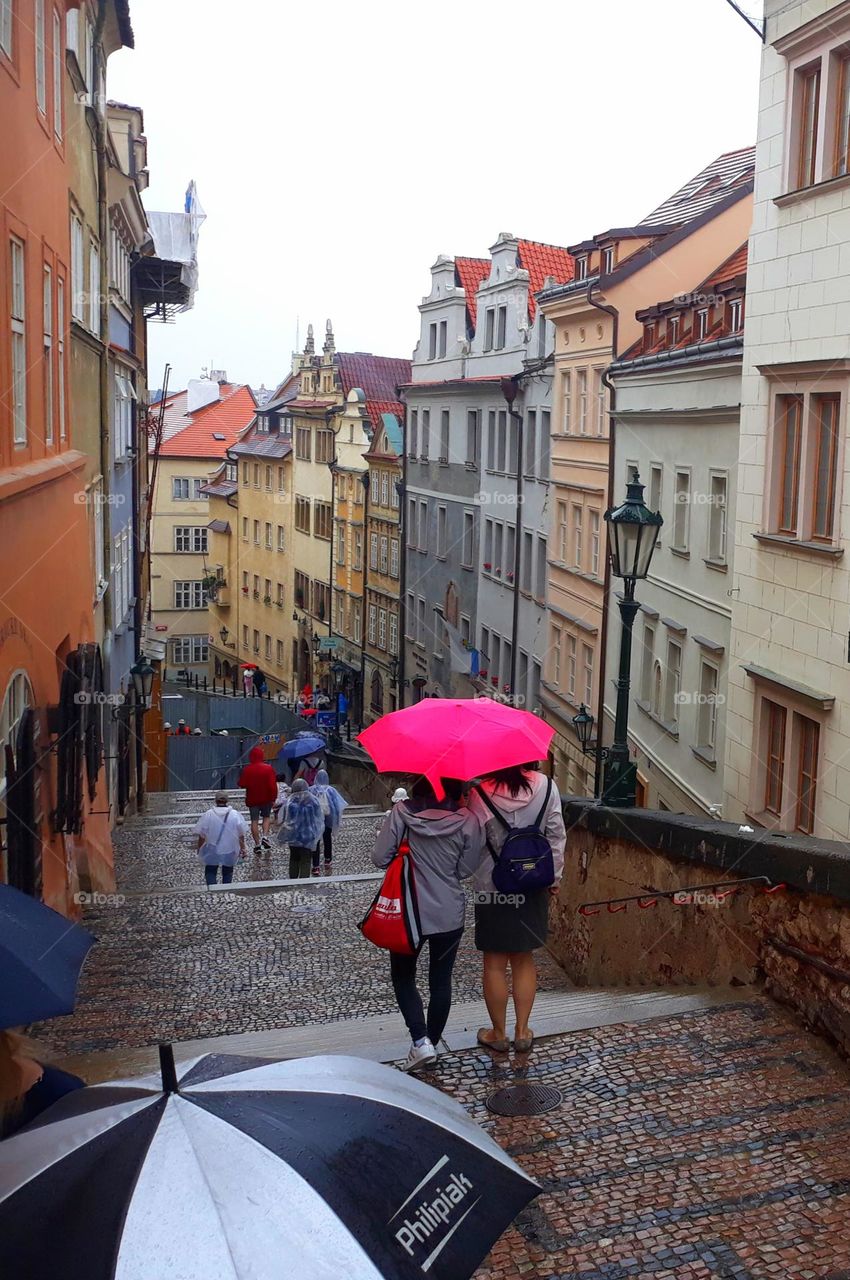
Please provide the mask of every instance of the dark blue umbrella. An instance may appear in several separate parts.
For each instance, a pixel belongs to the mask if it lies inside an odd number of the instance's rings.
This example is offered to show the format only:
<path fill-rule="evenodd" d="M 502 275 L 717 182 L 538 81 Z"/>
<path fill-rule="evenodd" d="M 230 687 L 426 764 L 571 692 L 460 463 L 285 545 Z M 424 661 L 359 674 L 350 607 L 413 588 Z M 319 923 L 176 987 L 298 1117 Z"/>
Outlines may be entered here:
<path fill-rule="evenodd" d="M 326 747 L 325 739 L 317 735 L 304 734 L 297 736 L 284 744 L 278 754 L 277 759 L 295 760 L 324 751 Z"/>
<path fill-rule="evenodd" d="M 79 975 L 88 952 L 95 940 L 87 931 L 37 900 L 10 886 L 0 884 L 0 1029 L 19 1026 L 59 1015 L 70 1014 L 74 1008 Z"/>

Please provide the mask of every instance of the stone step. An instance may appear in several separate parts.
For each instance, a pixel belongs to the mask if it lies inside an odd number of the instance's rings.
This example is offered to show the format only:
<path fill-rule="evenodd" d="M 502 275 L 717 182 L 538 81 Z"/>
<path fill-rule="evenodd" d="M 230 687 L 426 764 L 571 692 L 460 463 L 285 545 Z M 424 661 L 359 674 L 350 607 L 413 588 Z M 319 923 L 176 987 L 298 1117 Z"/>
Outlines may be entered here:
<path fill-rule="evenodd" d="M 538 1038 L 615 1025 L 669 1017 L 727 1005 L 737 1005 L 755 998 L 756 994 L 740 988 L 673 988 L 662 990 L 571 989 L 538 993 L 531 1019 Z M 207 1053 L 222 1053 L 271 1059 L 307 1057 L 330 1053 L 345 1054 L 391 1063 L 404 1057 L 409 1047 L 400 1014 L 396 1012 L 309 1026 L 213 1037 L 174 1044 L 178 1062 Z M 157 1046 L 69 1056 L 54 1060 L 65 1070 L 81 1073 L 89 1084 L 144 1074 L 158 1069 Z M 443 1038 L 443 1046 L 450 1054 L 476 1046 L 478 1029 L 489 1022 L 483 999 L 454 1005 Z"/>

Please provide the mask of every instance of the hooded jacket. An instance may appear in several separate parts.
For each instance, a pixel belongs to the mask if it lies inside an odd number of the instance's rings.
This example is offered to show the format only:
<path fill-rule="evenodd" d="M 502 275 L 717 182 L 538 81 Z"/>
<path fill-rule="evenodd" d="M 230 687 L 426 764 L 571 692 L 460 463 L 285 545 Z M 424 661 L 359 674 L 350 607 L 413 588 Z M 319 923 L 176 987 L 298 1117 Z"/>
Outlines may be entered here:
<path fill-rule="evenodd" d="M 547 777 L 538 771 L 529 771 L 527 776 L 532 788 L 531 794 L 522 790 L 515 798 L 504 788 L 485 781 L 481 787 L 512 828 L 528 826 L 537 821 L 546 793 Z M 474 888 L 476 893 L 495 893 L 492 877 L 493 863 L 492 854 L 486 844 L 487 837 L 498 854 L 508 833 L 492 814 L 473 788 L 469 796 L 469 808 L 482 826 L 482 835 L 485 840 L 484 854 L 475 875 Z M 553 783 L 547 806 L 540 820 L 540 830 L 548 839 L 552 848 L 555 873 L 555 884 L 559 884 L 563 871 L 566 842 L 566 832 L 557 785 Z"/>
<path fill-rule="evenodd" d="M 242 769 L 237 786 L 246 788 L 246 805 L 250 808 L 273 804 L 277 799 L 277 778 L 273 766 L 264 762 L 262 747 L 256 746 L 250 750 L 249 757 L 250 763 Z"/>
<path fill-rule="evenodd" d="M 464 927 L 465 895 L 460 882 L 473 874 L 481 859 L 484 846 L 483 827 L 467 807 L 455 810 L 437 807 L 420 809 L 409 800 L 395 805 L 385 819 L 373 853 L 373 863 L 380 868 L 387 867 L 398 849 L 406 830 L 412 857 L 421 925 L 424 935 L 447 932 Z"/>

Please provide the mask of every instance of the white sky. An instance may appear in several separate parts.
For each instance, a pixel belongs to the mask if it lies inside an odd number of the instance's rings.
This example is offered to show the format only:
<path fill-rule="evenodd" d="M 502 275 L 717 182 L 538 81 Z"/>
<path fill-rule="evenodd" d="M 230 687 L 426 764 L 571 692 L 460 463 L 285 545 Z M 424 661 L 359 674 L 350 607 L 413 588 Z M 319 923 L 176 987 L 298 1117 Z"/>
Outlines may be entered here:
<path fill-rule="evenodd" d="M 118 51 L 109 61 L 108 95 L 143 108 L 152 182 L 144 200 L 150 210 L 180 210 L 191 177 L 208 216 L 199 236 L 199 288 L 193 309 L 170 326 L 150 325 L 150 385 L 157 388 L 166 359 L 173 365 L 172 390 L 210 364 L 240 382 L 273 386 L 288 369 L 299 316 L 302 346 L 309 320 L 319 337 L 331 316 L 339 349 L 409 357 L 418 334 L 418 303 L 429 288 L 429 267 L 439 253 L 483 256 L 500 231 L 565 245 L 608 227 L 635 222 L 718 154 L 755 142 L 760 42 L 724 0 L 430 0 L 414 7 L 389 0 L 328 0 L 302 5 L 272 0 L 130 0 L 137 49 Z M 749 14 L 761 10 L 759 0 L 743 0 Z"/>

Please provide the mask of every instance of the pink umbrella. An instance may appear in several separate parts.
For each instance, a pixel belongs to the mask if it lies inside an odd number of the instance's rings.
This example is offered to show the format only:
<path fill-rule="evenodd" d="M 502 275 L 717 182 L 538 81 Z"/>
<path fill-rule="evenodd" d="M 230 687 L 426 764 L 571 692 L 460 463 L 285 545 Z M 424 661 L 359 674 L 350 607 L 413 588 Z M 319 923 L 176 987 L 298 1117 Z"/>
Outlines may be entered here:
<path fill-rule="evenodd" d="M 457 699 L 433 698 L 385 715 L 357 736 L 372 757 L 379 771 L 425 774 L 441 799 L 440 776 L 467 780 L 497 769 L 545 758 L 555 730 L 537 716 L 487 698 Z"/>

